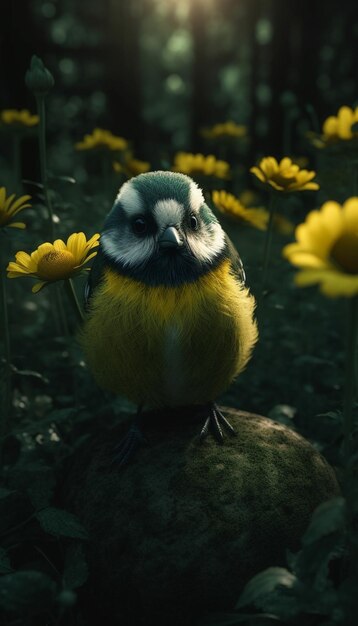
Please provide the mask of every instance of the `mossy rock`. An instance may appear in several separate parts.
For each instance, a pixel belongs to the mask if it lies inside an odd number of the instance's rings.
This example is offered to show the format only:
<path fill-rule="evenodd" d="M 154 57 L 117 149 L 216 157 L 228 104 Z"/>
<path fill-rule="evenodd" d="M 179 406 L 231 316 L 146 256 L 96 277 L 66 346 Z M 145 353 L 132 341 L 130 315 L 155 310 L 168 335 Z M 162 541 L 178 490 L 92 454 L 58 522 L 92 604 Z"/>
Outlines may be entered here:
<path fill-rule="evenodd" d="M 285 564 L 285 552 L 297 550 L 313 510 L 322 502 L 337 494 L 339 490 L 333 470 L 311 444 L 291 429 L 260 416 L 225 408 L 225 413 L 237 431 L 237 437 L 227 437 L 223 446 L 218 445 L 210 434 L 202 444 L 198 439 L 202 417 L 185 411 L 144 415 L 145 432 L 148 442 L 123 470 L 113 465 L 113 446 L 128 428 L 128 421 L 106 432 L 103 437 L 78 456 L 69 474 L 66 489 L 68 503 L 90 532 L 89 561 L 91 574 L 84 603 L 89 607 L 89 624 L 132 626 L 195 624 L 199 616 L 208 612 L 231 610 L 244 585 L 252 575 L 271 565 Z"/>

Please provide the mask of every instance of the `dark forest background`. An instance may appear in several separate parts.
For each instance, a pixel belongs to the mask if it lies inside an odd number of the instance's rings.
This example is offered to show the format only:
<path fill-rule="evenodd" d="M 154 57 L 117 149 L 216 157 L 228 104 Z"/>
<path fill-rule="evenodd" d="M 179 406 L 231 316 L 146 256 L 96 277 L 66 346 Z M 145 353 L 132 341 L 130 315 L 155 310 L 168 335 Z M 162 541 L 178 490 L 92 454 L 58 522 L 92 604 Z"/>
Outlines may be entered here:
<path fill-rule="evenodd" d="M 77 2 L 69 0 L 35 0 L 31 2 L 5 0 L 2 4 L 0 33 L 0 71 L 2 78 L 0 108 L 34 108 L 33 98 L 22 80 L 32 54 L 40 56 L 55 76 L 56 84 L 48 116 L 51 134 L 61 136 L 61 153 L 57 142 L 53 164 L 62 169 L 72 153 L 73 139 L 99 125 L 132 140 L 138 155 L 153 160 L 153 143 L 158 159 L 168 148 L 198 150 L 203 148 L 198 129 L 224 119 L 232 119 L 249 127 L 251 155 L 285 152 L 289 126 L 293 127 L 290 140 L 299 139 L 306 129 L 317 129 L 327 116 L 336 112 L 343 102 L 351 103 L 355 96 L 357 28 L 357 7 L 355 2 L 327 0 L 323 2 L 316 0 L 112 0 Z"/>

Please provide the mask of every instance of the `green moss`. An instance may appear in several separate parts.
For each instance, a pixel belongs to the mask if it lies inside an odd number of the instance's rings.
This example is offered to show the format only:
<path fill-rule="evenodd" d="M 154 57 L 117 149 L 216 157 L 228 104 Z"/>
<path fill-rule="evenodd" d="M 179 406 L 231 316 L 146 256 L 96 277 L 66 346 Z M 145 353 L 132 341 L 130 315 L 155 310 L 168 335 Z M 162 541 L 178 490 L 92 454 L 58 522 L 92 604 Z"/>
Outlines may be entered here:
<path fill-rule="evenodd" d="M 110 464 L 114 441 L 119 441 L 126 426 L 111 431 L 76 460 L 69 479 L 69 501 L 90 532 L 89 558 L 92 572 L 88 599 L 95 598 L 95 606 L 91 605 L 91 614 L 107 618 L 107 623 L 172 625 L 194 623 L 197 616 L 209 610 L 227 610 L 235 604 L 242 587 L 253 574 L 268 566 L 285 563 L 285 550 L 296 550 L 314 507 L 339 491 L 332 469 L 309 443 L 290 429 L 262 417 L 231 410 L 225 412 L 238 432 L 235 438 L 228 437 L 221 447 L 210 436 L 200 445 L 197 436 L 202 422 L 188 412 L 145 417 L 148 446 L 141 448 L 128 467 L 121 470 Z"/>

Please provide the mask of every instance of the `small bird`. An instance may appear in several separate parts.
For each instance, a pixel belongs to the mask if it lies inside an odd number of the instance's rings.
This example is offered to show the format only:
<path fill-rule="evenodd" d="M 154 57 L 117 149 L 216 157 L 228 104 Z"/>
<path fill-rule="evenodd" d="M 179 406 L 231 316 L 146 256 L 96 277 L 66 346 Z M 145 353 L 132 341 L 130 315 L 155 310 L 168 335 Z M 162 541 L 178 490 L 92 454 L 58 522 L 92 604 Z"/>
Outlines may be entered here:
<path fill-rule="evenodd" d="M 97 383 L 103 389 L 125 396 L 136 404 L 140 415 L 142 408 L 169 408 L 196 405 L 206 406 L 205 423 L 201 431 L 202 440 L 211 430 L 219 443 L 223 443 L 223 430 L 235 434 L 234 430 L 215 404 L 215 400 L 247 364 L 258 335 L 254 317 L 255 301 L 245 286 L 245 273 L 239 255 L 208 205 L 199 186 L 187 175 L 165 171 L 157 171 L 142 174 L 124 183 L 106 220 L 86 290 L 87 314 L 80 338 L 86 359 Z M 135 425 L 127 443 L 121 446 L 122 461 L 127 460 L 128 452 L 139 432 Z"/>

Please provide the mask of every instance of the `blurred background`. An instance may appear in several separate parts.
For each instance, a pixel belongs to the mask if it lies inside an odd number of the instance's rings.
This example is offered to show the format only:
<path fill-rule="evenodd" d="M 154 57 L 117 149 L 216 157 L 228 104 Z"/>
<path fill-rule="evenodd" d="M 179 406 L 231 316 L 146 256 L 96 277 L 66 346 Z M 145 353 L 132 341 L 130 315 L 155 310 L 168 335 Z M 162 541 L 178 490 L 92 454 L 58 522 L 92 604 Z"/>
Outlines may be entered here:
<path fill-rule="evenodd" d="M 57 170 L 67 170 L 70 163 L 74 164 L 73 143 L 94 127 L 109 128 L 113 133 L 132 140 L 136 155 L 159 166 L 169 150 L 204 150 L 200 128 L 228 119 L 247 126 L 250 139 L 248 159 L 265 153 L 280 154 L 289 150 L 291 141 L 298 151 L 305 131 L 309 129 L 318 131 L 324 119 L 337 111 L 342 102 L 354 103 L 357 65 L 355 55 L 358 31 L 356 1 L 309 0 L 88 0 L 84 2 L 69 0 L 6 0 L 2 3 L 0 33 L 0 72 L 1 76 L 0 109 L 14 108 L 35 110 L 34 101 L 23 80 L 33 54 L 39 55 L 54 75 L 56 84 L 49 101 L 48 124 L 52 138 L 56 135 L 56 145 L 51 154 L 51 164 Z M 24 151 L 28 169 L 33 167 L 31 143 Z M 78 163 L 76 177 L 83 180 L 87 173 Z M 26 176 L 35 175 L 24 168 Z"/>

